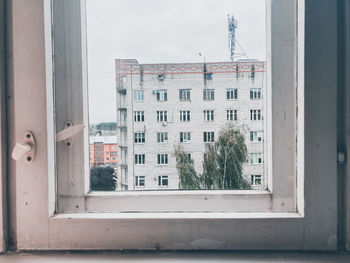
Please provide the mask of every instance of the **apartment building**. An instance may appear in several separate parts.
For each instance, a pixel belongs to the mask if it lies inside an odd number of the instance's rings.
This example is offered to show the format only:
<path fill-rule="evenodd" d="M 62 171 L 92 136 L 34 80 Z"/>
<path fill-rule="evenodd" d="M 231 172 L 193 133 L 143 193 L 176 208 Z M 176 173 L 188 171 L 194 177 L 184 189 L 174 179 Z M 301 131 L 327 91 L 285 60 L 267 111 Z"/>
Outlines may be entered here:
<path fill-rule="evenodd" d="M 131 59 L 116 59 L 117 119 L 118 153 L 119 159 L 118 168 L 119 183 L 118 188 L 122 190 L 142 190 L 179 189 L 179 179 L 177 174 L 175 158 L 173 154 L 175 144 L 182 144 L 185 151 L 189 153 L 194 162 L 195 169 L 199 173 L 203 172 L 202 164 L 206 143 L 214 142 L 223 126 L 228 122 L 234 122 L 245 135 L 249 158 L 248 162 L 244 166 L 244 175 L 254 188 L 263 188 L 265 184 L 264 179 L 264 122 L 265 62 L 255 60 L 235 62 L 160 64 L 139 64 L 137 60 Z"/>
<path fill-rule="evenodd" d="M 103 165 L 107 165 L 112 167 L 115 168 L 117 167 L 118 159 L 118 152 L 117 137 L 115 136 L 91 136 L 90 139 L 90 165 L 91 167 Z"/>

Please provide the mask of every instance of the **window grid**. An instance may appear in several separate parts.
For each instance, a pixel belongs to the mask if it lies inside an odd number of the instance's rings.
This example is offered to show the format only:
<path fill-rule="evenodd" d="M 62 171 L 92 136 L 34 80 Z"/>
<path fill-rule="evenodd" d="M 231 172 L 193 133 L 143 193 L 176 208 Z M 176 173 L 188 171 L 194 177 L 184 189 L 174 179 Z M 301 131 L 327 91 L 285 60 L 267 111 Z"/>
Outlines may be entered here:
<path fill-rule="evenodd" d="M 167 111 L 157 111 L 157 122 L 167 122 Z"/>
<path fill-rule="evenodd" d="M 262 154 L 260 153 L 250 153 L 250 163 L 253 164 L 262 164 Z"/>
<path fill-rule="evenodd" d="M 157 164 L 160 165 L 167 165 L 168 163 L 168 154 L 157 154 Z"/>
<path fill-rule="evenodd" d="M 250 120 L 253 121 L 261 120 L 261 110 L 250 110 Z"/>
<path fill-rule="evenodd" d="M 134 90 L 133 93 L 134 97 L 134 101 L 136 101 L 140 102 L 144 101 L 144 90 Z"/>
<path fill-rule="evenodd" d="M 214 121 L 214 110 L 205 110 L 203 111 L 204 117 L 204 121 Z"/>
<path fill-rule="evenodd" d="M 205 143 L 212 142 L 216 141 L 215 140 L 215 136 L 214 132 L 203 132 L 203 139 Z"/>
<path fill-rule="evenodd" d="M 226 90 L 226 96 L 227 100 L 237 100 L 238 96 L 238 89 L 236 88 L 230 88 Z"/>
<path fill-rule="evenodd" d="M 158 176 L 158 186 L 168 186 L 168 176 Z"/>
<path fill-rule="evenodd" d="M 230 121 L 237 121 L 238 119 L 238 111 L 236 110 L 228 110 L 226 111 L 227 115 L 227 120 Z"/>
<path fill-rule="evenodd" d="M 138 186 L 145 186 L 145 176 L 135 176 L 135 185 Z"/>
<path fill-rule="evenodd" d="M 190 111 L 180 111 L 180 121 L 183 122 L 189 122 L 190 120 Z"/>
<path fill-rule="evenodd" d="M 168 132 L 157 132 L 157 142 L 160 143 L 168 143 Z"/>
<path fill-rule="evenodd" d="M 191 97 L 190 94 L 191 90 L 189 89 L 180 89 L 179 92 L 179 100 L 182 101 L 190 101 Z"/>
<path fill-rule="evenodd" d="M 134 111 L 134 121 L 137 122 L 144 122 L 145 118 L 144 120 L 144 111 Z"/>
<path fill-rule="evenodd" d="M 261 99 L 261 88 L 251 88 L 250 91 L 250 99 L 254 100 Z"/>
<path fill-rule="evenodd" d="M 134 140 L 135 144 L 141 143 L 145 143 L 145 133 L 143 132 L 136 132 L 138 133 L 134 133 Z"/>
<path fill-rule="evenodd" d="M 262 136 L 263 132 L 261 131 L 250 131 L 250 142 L 261 142 L 262 140 Z"/>
<path fill-rule="evenodd" d="M 207 101 L 211 101 L 215 99 L 214 90 L 215 89 L 204 89 L 203 92 L 203 100 Z"/>
<path fill-rule="evenodd" d="M 167 101 L 167 90 L 158 90 L 156 91 L 157 97 L 157 101 Z"/>
<path fill-rule="evenodd" d="M 262 176 L 260 175 L 251 175 L 251 185 L 254 186 L 260 186 L 262 183 Z"/>
<path fill-rule="evenodd" d="M 191 132 L 180 132 L 180 143 L 190 143 L 191 141 Z"/>
<path fill-rule="evenodd" d="M 135 165 L 145 164 L 145 154 L 135 154 Z"/>

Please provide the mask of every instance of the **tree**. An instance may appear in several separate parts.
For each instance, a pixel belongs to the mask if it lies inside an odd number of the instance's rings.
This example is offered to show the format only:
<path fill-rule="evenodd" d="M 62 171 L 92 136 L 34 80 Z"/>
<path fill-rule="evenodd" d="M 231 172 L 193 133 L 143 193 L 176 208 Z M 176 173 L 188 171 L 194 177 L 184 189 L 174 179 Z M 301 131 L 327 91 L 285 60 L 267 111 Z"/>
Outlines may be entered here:
<path fill-rule="evenodd" d="M 91 168 L 90 173 L 90 185 L 91 191 L 115 191 L 117 183 L 117 177 L 115 171 L 112 167 L 106 166 L 97 166 L 99 167 L 95 167 Z"/>
<path fill-rule="evenodd" d="M 192 158 L 190 157 L 189 153 L 185 152 L 182 146 L 178 145 L 174 147 L 174 153 L 176 160 L 176 166 L 178 173 L 180 181 L 180 185 L 179 188 L 182 189 L 201 189 L 201 186 L 200 179 L 196 172 L 194 168 L 194 162 Z"/>
<path fill-rule="evenodd" d="M 233 124 L 229 124 L 221 130 L 217 139 L 214 144 L 207 144 L 203 162 L 203 173 L 201 177 L 203 184 L 206 189 L 249 189 L 251 188 L 248 182 L 243 178 L 243 165 L 247 160 L 248 155 L 244 136 Z"/>

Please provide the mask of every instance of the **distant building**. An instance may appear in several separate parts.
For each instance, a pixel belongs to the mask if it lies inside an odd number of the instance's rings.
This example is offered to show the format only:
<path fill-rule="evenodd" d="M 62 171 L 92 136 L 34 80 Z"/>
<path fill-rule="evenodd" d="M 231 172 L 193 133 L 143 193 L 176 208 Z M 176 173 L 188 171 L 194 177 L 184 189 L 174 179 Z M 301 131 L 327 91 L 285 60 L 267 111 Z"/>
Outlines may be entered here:
<path fill-rule="evenodd" d="M 265 62 L 256 60 L 239 62 L 164 64 L 139 64 L 135 59 L 116 59 L 117 119 L 117 125 L 119 168 L 118 175 L 121 189 L 128 190 L 141 189 L 178 189 L 179 185 L 175 159 L 172 154 L 175 144 L 181 143 L 194 161 L 194 165 L 197 172 L 201 173 L 205 144 L 214 142 L 218 135 L 221 127 L 227 122 L 232 122 L 238 125 L 245 134 L 249 160 L 244 167 L 244 175 L 254 188 L 264 188 L 264 160 L 263 156 L 264 128 L 263 122 L 265 83 Z"/>
<path fill-rule="evenodd" d="M 91 137 L 90 138 L 90 166 L 92 167 L 96 166 L 105 165 L 111 166 L 115 168 L 117 167 L 118 159 L 118 149 L 117 140 L 116 136 L 93 136 Z"/>

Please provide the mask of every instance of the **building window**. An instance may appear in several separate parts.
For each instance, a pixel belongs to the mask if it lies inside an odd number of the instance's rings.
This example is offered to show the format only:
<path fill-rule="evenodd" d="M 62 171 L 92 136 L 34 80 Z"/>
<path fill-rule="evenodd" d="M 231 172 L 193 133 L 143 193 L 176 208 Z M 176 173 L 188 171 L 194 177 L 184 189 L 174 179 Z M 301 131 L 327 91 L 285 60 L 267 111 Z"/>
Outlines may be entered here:
<path fill-rule="evenodd" d="M 145 133 L 143 132 L 136 132 L 138 133 L 134 133 L 134 140 L 135 144 L 140 143 L 145 143 Z"/>
<path fill-rule="evenodd" d="M 262 140 L 262 131 L 250 131 L 250 142 L 261 142 Z"/>
<path fill-rule="evenodd" d="M 111 156 L 117 156 L 117 152 L 116 151 L 112 151 L 111 154 Z"/>
<path fill-rule="evenodd" d="M 168 163 L 168 154 L 157 154 L 157 164 L 160 165 L 167 165 Z"/>
<path fill-rule="evenodd" d="M 231 88 L 226 90 L 226 94 L 227 100 L 236 100 L 238 97 L 238 92 L 237 88 Z"/>
<path fill-rule="evenodd" d="M 260 153 L 250 153 L 250 163 L 253 164 L 261 164 L 262 162 L 262 154 Z"/>
<path fill-rule="evenodd" d="M 133 93 L 134 97 L 134 101 L 140 101 L 138 102 L 144 101 L 144 90 L 134 90 Z"/>
<path fill-rule="evenodd" d="M 168 176 L 158 176 L 158 186 L 168 186 Z"/>
<path fill-rule="evenodd" d="M 111 159 L 114 161 L 116 161 L 116 158 L 114 157 Z"/>
<path fill-rule="evenodd" d="M 156 93 L 157 97 L 157 101 L 167 101 L 167 90 L 157 90 Z"/>
<path fill-rule="evenodd" d="M 216 141 L 215 140 L 214 132 L 203 132 L 203 139 L 205 143 L 212 142 Z"/>
<path fill-rule="evenodd" d="M 203 111 L 204 117 L 204 121 L 214 121 L 214 110 L 205 110 Z"/>
<path fill-rule="evenodd" d="M 168 132 L 158 132 L 157 135 L 157 142 L 160 143 L 168 143 Z"/>
<path fill-rule="evenodd" d="M 167 111 L 157 111 L 157 122 L 167 122 Z"/>
<path fill-rule="evenodd" d="M 145 186 L 145 176 L 135 176 L 135 186 Z"/>
<path fill-rule="evenodd" d="M 182 101 L 190 101 L 191 97 L 190 99 L 190 94 L 191 90 L 189 89 L 180 89 L 179 92 L 179 100 Z"/>
<path fill-rule="evenodd" d="M 250 91 L 250 99 L 261 99 L 261 88 L 251 88 Z"/>
<path fill-rule="evenodd" d="M 180 132 L 180 143 L 190 143 L 191 141 L 191 133 L 189 132 Z"/>
<path fill-rule="evenodd" d="M 251 185 L 254 186 L 260 186 L 262 183 L 262 176 L 260 175 L 251 175 Z"/>
<path fill-rule="evenodd" d="M 261 110 L 250 110 L 250 120 L 252 121 L 261 120 Z"/>
<path fill-rule="evenodd" d="M 145 164 L 145 154 L 135 154 L 135 165 Z"/>
<path fill-rule="evenodd" d="M 190 120 L 190 111 L 180 111 L 180 121 L 183 122 L 189 122 Z"/>
<path fill-rule="evenodd" d="M 110 147 L 113 149 L 115 149 L 115 146 Z"/>
<path fill-rule="evenodd" d="M 137 122 L 144 122 L 144 111 L 134 111 L 134 121 Z"/>
<path fill-rule="evenodd" d="M 237 110 L 228 110 L 226 111 L 227 113 L 227 120 L 230 121 L 237 121 L 238 117 Z"/>
<path fill-rule="evenodd" d="M 210 101 L 215 99 L 214 94 L 214 89 L 204 89 L 203 92 L 203 100 Z"/>

